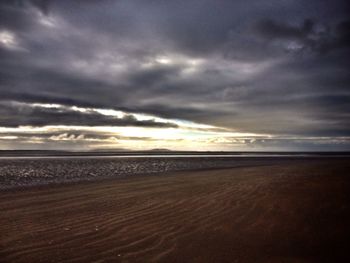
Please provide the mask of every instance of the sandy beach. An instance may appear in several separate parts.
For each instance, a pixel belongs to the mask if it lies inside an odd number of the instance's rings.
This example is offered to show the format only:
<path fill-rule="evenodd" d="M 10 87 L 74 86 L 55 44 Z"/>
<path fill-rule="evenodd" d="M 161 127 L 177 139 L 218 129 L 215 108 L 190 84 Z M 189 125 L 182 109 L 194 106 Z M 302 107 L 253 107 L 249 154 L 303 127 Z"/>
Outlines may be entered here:
<path fill-rule="evenodd" d="M 0 262 L 198 262 L 350 262 L 349 246 L 350 242 L 350 203 L 347 195 L 350 189 L 349 159 L 324 159 L 320 160 L 293 160 L 282 163 L 257 166 L 167 173 L 162 176 L 157 175 L 129 178 L 36 187 L 20 190 L 5 190 L 0 192 Z"/>

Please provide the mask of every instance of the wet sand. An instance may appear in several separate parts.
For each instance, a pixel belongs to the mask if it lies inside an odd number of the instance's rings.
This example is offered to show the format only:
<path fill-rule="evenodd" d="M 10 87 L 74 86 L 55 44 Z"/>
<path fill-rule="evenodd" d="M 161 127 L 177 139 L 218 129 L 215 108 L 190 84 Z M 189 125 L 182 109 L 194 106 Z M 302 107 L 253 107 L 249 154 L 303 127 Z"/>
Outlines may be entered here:
<path fill-rule="evenodd" d="M 0 262 L 350 262 L 349 246 L 350 242 L 350 203 L 347 195 L 350 189 L 350 163 L 348 159 L 321 160 L 293 160 L 275 165 L 271 164 L 263 166 L 184 172 L 174 172 L 161 176 L 156 175 L 152 176 L 71 184 L 65 185 L 35 187 L 22 190 L 5 190 L 0 192 Z"/>

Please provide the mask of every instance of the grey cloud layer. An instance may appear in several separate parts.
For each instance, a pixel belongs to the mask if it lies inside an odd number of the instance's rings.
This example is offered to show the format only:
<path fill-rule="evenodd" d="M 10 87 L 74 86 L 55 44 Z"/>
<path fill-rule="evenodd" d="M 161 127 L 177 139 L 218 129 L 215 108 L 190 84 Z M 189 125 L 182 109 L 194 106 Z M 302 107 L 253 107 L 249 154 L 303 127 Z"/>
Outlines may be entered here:
<path fill-rule="evenodd" d="M 100 114 L 92 110 L 88 110 L 85 112 L 76 111 L 68 108 L 54 108 L 32 107 L 25 105 L 24 106 L 0 104 L 0 127 L 13 127 L 26 126 L 41 127 L 47 125 L 87 126 L 124 126 L 145 127 L 168 128 L 174 128 L 178 127 L 176 124 L 159 122 L 152 120 L 138 120 L 132 115 L 125 115 L 124 117 L 120 118 Z"/>
<path fill-rule="evenodd" d="M 276 1 L 216 1 L 202 0 L 180 1 L 2 1 L 0 5 L 0 31 L 12 32 L 17 47 L 12 49 L 0 42 L 0 101 L 5 102 L 14 101 L 32 103 L 56 103 L 68 106 L 110 108 L 152 114 L 168 118 L 177 118 L 231 128 L 237 131 L 302 136 L 328 136 L 337 137 L 350 135 L 349 107 L 350 89 L 349 6 L 346 1 Z M 2 108 L 1 126 L 65 124 L 104 125 L 132 125 L 157 126 L 157 123 L 141 123 L 134 120 L 112 120 L 106 117 L 68 112 L 60 113 L 49 110 L 27 113 L 11 108 Z M 155 59 L 165 56 L 171 63 L 160 63 Z"/>
<path fill-rule="evenodd" d="M 302 51 L 306 48 L 322 54 L 330 52 L 336 49 L 347 48 L 350 44 L 350 20 L 341 21 L 332 28 L 324 25 L 318 25 L 310 19 L 306 19 L 299 27 L 277 22 L 270 19 L 266 19 L 258 22 L 255 28 L 258 34 L 269 40 L 294 40 L 298 42 L 293 45 L 287 46 L 286 49 Z"/>

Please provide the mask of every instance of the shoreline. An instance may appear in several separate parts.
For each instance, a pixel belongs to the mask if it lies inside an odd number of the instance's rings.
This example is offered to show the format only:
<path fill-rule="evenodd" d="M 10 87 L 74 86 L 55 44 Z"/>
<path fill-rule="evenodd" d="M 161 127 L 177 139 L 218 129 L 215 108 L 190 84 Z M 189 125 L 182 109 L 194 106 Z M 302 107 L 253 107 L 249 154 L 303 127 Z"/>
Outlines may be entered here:
<path fill-rule="evenodd" d="M 186 158 L 168 157 L 166 156 L 160 157 L 127 157 L 121 159 L 112 157 L 106 157 L 100 156 L 96 158 L 91 156 L 87 157 L 50 157 L 41 159 L 36 157 L 12 158 L 0 159 L 0 192 L 5 191 L 29 189 L 35 187 L 46 187 L 82 183 L 97 182 L 107 180 L 119 180 L 128 178 L 154 176 L 160 176 L 175 172 L 180 172 L 203 171 L 215 169 L 224 169 L 272 165 L 276 165 L 291 162 L 315 162 L 331 160 L 335 161 L 350 160 L 350 157 L 326 156 L 305 156 L 251 157 L 213 157 L 198 156 L 197 158 L 190 157 Z M 155 162 L 167 162 L 158 167 L 152 165 L 147 168 L 147 166 L 153 158 Z M 66 165 L 66 161 L 71 163 L 66 173 L 61 171 L 61 166 Z M 109 167 L 115 167 L 117 171 L 111 171 Z M 139 165 L 137 161 L 142 161 L 144 165 Z M 124 170 L 120 169 L 119 166 L 125 166 Z M 70 175 L 66 176 L 69 171 Z M 46 168 L 50 165 L 50 169 Z M 101 167 L 105 168 L 101 171 Z"/>
<path fill-rule="evenodd" d="M 207 156 L 215 157 L 216 156 L 243 157 L 259 157 L 268 156 L 272 157 L 285 156 L 312 156 L 327 157 L 338 156 L 350 157 L 350 151 L 280 151 L 282 152 L 274 151 L 244 151 L 240 152 L 224 151 L 170 151 L 172 150 L 164 151 L 93 151 L 65 151 L 33 150 L 0 150 L 0 158 L 25 158 L 64 157 L 135 157 L 150 157 L 154 156 L 158 157 L 161 156 L 168 157 L 172 156 L 177 157 L 181 156 L 185 157 L 196 156 L 200 157 Z"/>

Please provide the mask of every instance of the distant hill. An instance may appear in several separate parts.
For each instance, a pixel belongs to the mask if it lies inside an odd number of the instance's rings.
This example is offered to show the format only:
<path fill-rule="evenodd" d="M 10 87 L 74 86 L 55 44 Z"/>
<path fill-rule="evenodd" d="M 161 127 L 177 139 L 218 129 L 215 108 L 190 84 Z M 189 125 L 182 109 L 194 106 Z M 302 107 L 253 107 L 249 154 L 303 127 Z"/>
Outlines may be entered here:
<path fill-rule="evenodd" d="M 41 156 L 124 156 L 128 155 L 132 156 L 149 155 L 223 155 L 246 156 L 265 156 L 263 155 L 278 156 L 288 155 L 297 156 L 305 155 L 328 156 L 335 156 L 339 155 L 344 156 L 349 156 L 350 152 L 251 152 L 240 152 L 218 151 L 174 151 L 164 148 L 157 148 L 149 150 L 141 151 L 136 151 L 124 149 L 120 149 L 102 149 L 91 151 L 73 151 L 51 150 L 0 150 L 0 157 L 27 157 L 34 156 L 32 157 Z"/>
<path fill-rule="evenodd" d="M 172 150 L 164 148 L 157 148 L 153 149 L 149 150 L 149 151 L 156 152 L 172 152 Z"/>

